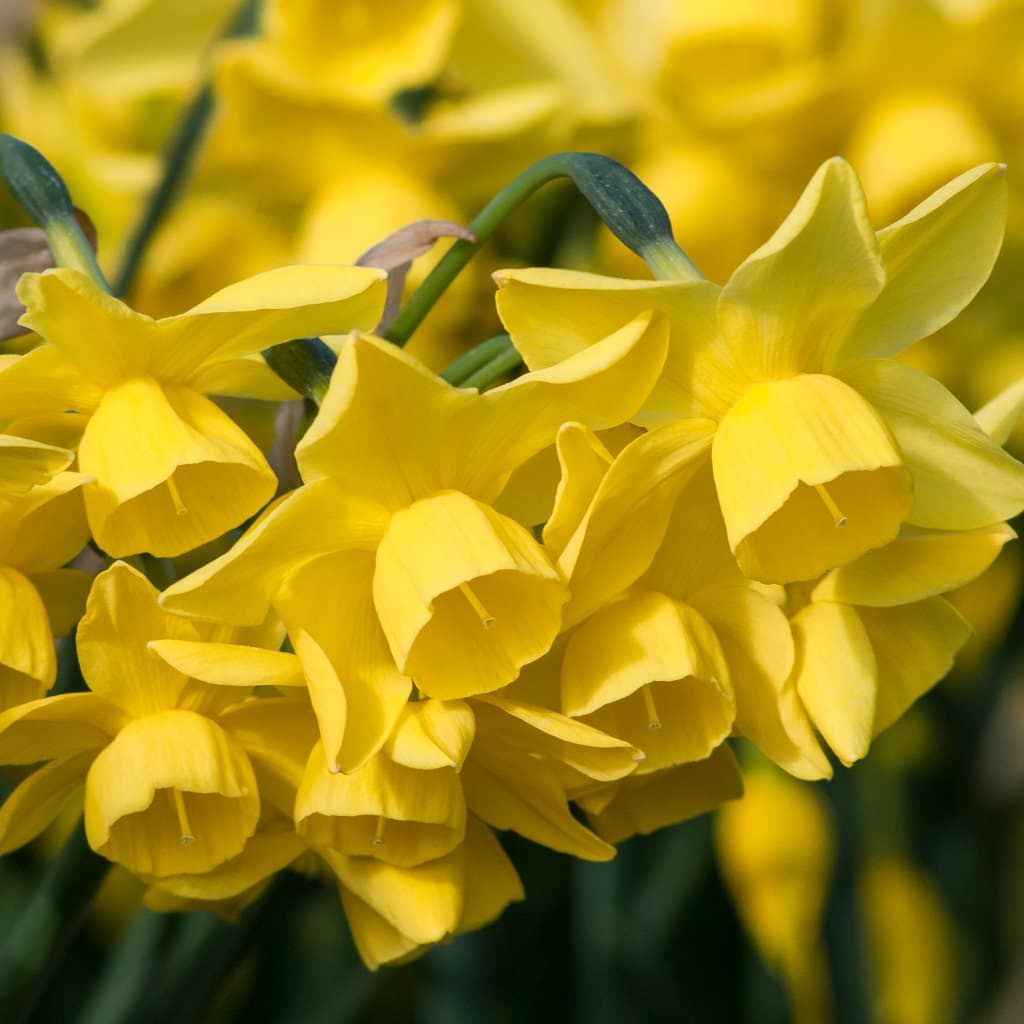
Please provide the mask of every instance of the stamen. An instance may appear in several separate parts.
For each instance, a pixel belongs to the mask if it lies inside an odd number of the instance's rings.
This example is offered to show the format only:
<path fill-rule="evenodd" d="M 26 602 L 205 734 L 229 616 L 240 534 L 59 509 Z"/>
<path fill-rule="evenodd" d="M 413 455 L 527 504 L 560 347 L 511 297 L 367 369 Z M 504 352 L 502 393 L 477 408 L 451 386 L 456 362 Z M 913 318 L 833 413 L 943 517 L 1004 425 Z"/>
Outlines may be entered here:
<path fill-rule="evenodd" d="M 383 815 L 379 815 L 377 821 L 375 835 L 373 841 L 373 846 L 384 846 L 384 832 L 386 819 Z"/>
<path fill-rule="evenodd" d="M 848 517 L 844 515 L 824 485 L 814 485 L 814 488 L 829 512 L 833 519 L 834 523 L 837 528 L 845 526 L 848 521 Z"/>
<path fill-rule="evenodd" d="M 486 631 L 492 627 L 496 620 L 489 612 L 467 583 L 459 583 L 459 589 L 481 621 L 483 627 Z"/>
<path fill-rule="evenodd" d="M 171 791 L 179 826 L 182 845 L 188 845 L 195 841 L 195 837 L 192 831 L 188 817 L 183 794 L 176 787 Z"/>
<path fill-rule="evenodd" d="M 643 686 L 641 690 L 647 716 L 648 720 L 648 727 L 651 731 L 662 729 L 662 724 L 658 715 L 653 696 L 650 686 Z"/>
<path fill-rule="evenodd" d="M 183 501 L 173 476 L 167 478 L 167 484 L 175 511 L 178 516 L 183 516 L 187 514 L 188 510 Z"/>

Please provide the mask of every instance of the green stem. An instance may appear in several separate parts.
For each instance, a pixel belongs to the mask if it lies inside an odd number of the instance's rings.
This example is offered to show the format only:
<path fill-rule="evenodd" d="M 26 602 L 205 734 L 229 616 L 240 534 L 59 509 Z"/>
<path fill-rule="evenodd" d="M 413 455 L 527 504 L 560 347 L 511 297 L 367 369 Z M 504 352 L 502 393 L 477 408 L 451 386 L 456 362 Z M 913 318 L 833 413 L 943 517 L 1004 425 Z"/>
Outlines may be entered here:
<path fill-rule="evenodd" d="M 424 280 L 384 334 L 387 339 L 400 346 L 405 344 L 414 331 L 455 278 L 490 238 L 511 212 L 548 182 L 570 175 L 569 154 L 555 154 L 539 161 L 524 171 L 492 199 L 467 226 L 476 238 L 475 242 L 460 240 L 455 243 Z"/>
<path fill-rule="evenodd" d="M 127 243 L 122 264 L 114 283 L 114 294 L 124 296 L 133 285 L 144 254 L 157 230 L 167 215 L 193 166 L 214 109 L 213 86 L 208 82 L 200 90 L 186 109 L 165 153 L 163 173 Z M 244 0 L 238 12 L 221 35 L 221 40 L 251 34 L 257 27 L 262 0 Z"/>
<path fill-rule="evenodd" d="M 453 385 L 461 385 L 467 377 L 485 365 L 495 356 L 505 351 L 512 342 L 508 334 L 499 334 L 484 341 L 470 349 L 451 363 L 440 375 L 442 379 Z"/>
<path fill-rule="evenodd" d="M 546 157 L 525 170 L 488 203 L 467 226 L 477 241 L 457 241 L 427 276 L 383 335 L 395 344 L 402 347 L 455 278 L 512 212 L 545 184 L 559 178 L 569 177 L 615 236 L 644 259 L 650 259 L 654 274 L 688 280 L 700 279 L 700 274 L 674 241 L 669 217 L 660 201 L 639 179 L 618 162 L 599 154 L 568 152 Z"/>
<path fill-rule="evenodd" d="M 458 386 L 470 388 L 474 387 L 482 390 L 522 365 L 523 361 L 521 355 L 509 342 L 508 347 L 496 355 L 484 365 L 460 382 Z"/>
<path fill-rule="evenodd" d="M 0 1020 L 14 1022 L 26 1019 L 84 921 L 93 898 L 110 867 L 110 863 L 94 853 L 88 844 L 83 824 L 79 823 L 35 890 L 15 923 L 0 942 Z"/>

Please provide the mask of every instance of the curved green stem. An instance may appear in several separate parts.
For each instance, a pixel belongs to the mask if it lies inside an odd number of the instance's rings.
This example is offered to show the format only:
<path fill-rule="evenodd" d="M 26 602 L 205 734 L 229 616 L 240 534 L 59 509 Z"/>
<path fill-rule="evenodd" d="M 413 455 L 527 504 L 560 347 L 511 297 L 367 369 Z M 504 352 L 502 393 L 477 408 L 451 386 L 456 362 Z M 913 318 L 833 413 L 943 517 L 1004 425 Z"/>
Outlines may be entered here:
<path fill-rule="evenodd" d="M 398 346 L 404 345 L 415 330 L 454 279 L 489 239 L 510 213 L 544 185 L 559 178 L 570 176 L 569 154 L 562 153 L 544 158 L 525 170 L 488 203 L 484 208 L 466 227 L 477 237 L 475 242 L 457 241 L 427 276 L 383 335 Z"/>
<path fill-rule="evenodd" d="M 96 854 L 88 845 L 83 824 L 79 823 L 31 896 L 20 916 L 0 942 L 0 1020 L 12 1022 L 25 1020 L 82 924 L 95 894 L 111 867 L 110 863 Z"/>
<path fill-rule="evenodd" d="M 213 112 L 214 100 L 212 85 L 208 82 L 200 90 L 186 109 L 166 151 L 162 176 L 147 202 L 142 214 L 127 243 L 122 264 L 114 282 L 114 294 L 124 296 L 134 283 L 142 258 L 156 231 L 167 215 L 193 165 Z M 239 10 L 222 34 L 222 40 L 252 33 L 257 26 L 262 0 L 244 0 Z"/>
<path fill-rule="evenodd" d="M 461 386 L 469 376 L 484 366 L 497 355 L 506 351 L 511 344 L 511 340 L 508 334 L 500 334 L 487 339 L 465 352 L 440 373 L 441 378 L 453 385 Z"/>
<path fill-rule="evenodd" d="M 523 359 L 519 352 L 509 342 L 508 347 L 497 354 L 481 367 L 461 381 L 459 387 L 474 387 L 482 390 L 514 370 L 523 365 Z"/>

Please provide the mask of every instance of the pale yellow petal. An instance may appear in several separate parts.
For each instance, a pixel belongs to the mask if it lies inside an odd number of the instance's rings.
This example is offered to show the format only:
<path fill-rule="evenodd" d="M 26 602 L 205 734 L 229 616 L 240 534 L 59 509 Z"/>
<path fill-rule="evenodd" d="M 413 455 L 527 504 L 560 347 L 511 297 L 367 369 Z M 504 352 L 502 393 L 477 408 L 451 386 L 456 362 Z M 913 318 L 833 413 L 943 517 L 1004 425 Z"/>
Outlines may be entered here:
<path fill-rule="evenodd" d="M 560 555 L 581 523 L 600 484 L 613 462 L 612 456 L 593 432 L 581 423 L 567 423 L 560 428 L 556 440 L 560 477 L 551 513 L 543 529 L 544 546 L 555 558 Z"/>
<path fill-rule="evenodd" d="M 460 770 L 476 735 L 476 721 L 472 707 L 464 701 L 427 700 L 410 701 L 404 708 L 384 749 L 388 756 L 398 764 L 414 769 L 425 770 L 448 767 Z"/>
<path fill-rule="evenodd" d="M 999 446 L 1005 445 L 1024 414 L 1024 377 L 1006 388 L 974 413 L 974 418 L 983 431 Z"/>
<path fill-rule="evenodd" d="M 65 694 L 35 700 L 0 713 L 0 765 L 29 765 L 56 758 L 64 758 L 84 752 L 96 752 L 110 742 L 126 721 L 122 711 L 98 694 L 86 692 Z"/>
<path fill-rule="evenodd" d="M 0 493 L 23 493 L 35 486 L 44 483 L 55 474 L 69 466 L 74 457 L 72 452 L 49 445 L 5 434 L 0 434 Z"/>
<path fill-rule="evenodd" d="M 47 613 L 41 597 L 30 581 L 17 570 L 0 565 L 0 708 L 5 708 L 16 702 L 10 699 L 20 687 L 11 690 L 10 684 L 18 680 L 29 683 L 32 691 L 30 699 L 40 698 L 55 681 L 57 668 L 54 642 Z"/>
<path fill-rule="evenodd" d="M 795 679 L 797 692 L 814 724 L 842 762 L 848 766 L 866 755 L 873 733 L 878 685 L 878 671 L 870 639 L 856 611 L 848 606 L 820 602 L 807 605 L 792 620 L 796 649 Z"/>
<path fill-rule="evenodd" d="M 35 838 L 53 823 L 71 796 L 83 786 L 88 768 L 95 754 L 91 751 L 55 760 L 35 770 L 18 784 L 0 807 L 0 856 L 12 852 Z"/>
<path fill-rule="evenodd" d="M 306 687 L 301 661 L 295 654 L 234 644 L 194 641 L 168 638 L 149 641 L 146 647 L 170 666 L 186 676 L 216 685 L 248 687 L 257 686 Z"/>

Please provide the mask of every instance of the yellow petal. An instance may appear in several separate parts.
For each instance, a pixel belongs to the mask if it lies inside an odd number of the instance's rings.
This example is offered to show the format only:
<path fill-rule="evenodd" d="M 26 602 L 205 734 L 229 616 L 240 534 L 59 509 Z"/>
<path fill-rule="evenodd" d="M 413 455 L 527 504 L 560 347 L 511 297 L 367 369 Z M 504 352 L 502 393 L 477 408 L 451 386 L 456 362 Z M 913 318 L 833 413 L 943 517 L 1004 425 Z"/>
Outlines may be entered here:
<path fill-rule="evenodd" d="M 5 708 L 24 699 L 29 700 L 41 697 L 56 679 L 56 655 L 48 617 L 41 597 L 28 579 L 16 570 L 0 565 L 0 708 Z M 28 684 L 27 693 L 18 692 L 25 688 L 20 684 Z"/>
<path fill-rule="evenodd" d="M 398 765 L 382 752 L 351 774 L 329 773 L 322 747 L 317 746 L 311 756 L 296 798 L 295 817 L 297 830 L 311 842 L 350 856 L 370 856 L 400 867 L 411 867 L 447 855 L 461 843 L 465 832 L 466 809 L 458 774 L 449 767 L 425 771 Z"/>
<path fill-rule="evenodd" d="M 384 272 L 373 268 L 316 266 L 292 266 L 273 269 L 224 288 L 185 313 L 160 321 L 151 372 L 162 381 L 188 382 L 206 361 L 219 361 L 255 353 L 267 347 L 290 339 L 372 329 L 381 317 L 386 289 Z"/>
<path fill-rule="evenodd" d="M 390 759 L 399 764 L 412 769 L 425 770 L 448 767 L 460 770 L 475 737 L 476 722 L 472 708 L 463 701 L 422 700 L 410 702 L 405 706 L 384 749 Z"/>
<path fill-rule="evenodd" d="M 866 754 L 873 734 L 878 678 L 876 663 L 870 639 L 855 610 L 847 606 L 821 602 L 807 605 L 792 620 L 796 650 L 795 679 L 797 692 L 814 724 L 842 762 L 848 766 Z"/>
<path fill-rule="evenodd" d="M 141 875 L 156 877 L 208 871 L 239 854 L 256 828 L 261 803 L 250 761 L 237 742 L 209 719 L 189 711 L 169 711 L 133 719 L 93 761 L 86 784 L 85 825 L 89 843 L 97 852 Z"/>
<path fill-rule="evenodd" d="M 462 913 L 457 932 L 462 933 L 484 926 L 494 920 L 511 903 L 525 899 L 524 889 L 514 866 L 489 828 L 472 815 L 468 819 L 464 847 L 465 871 Z"/>
<path fill-rule="evenodd" d="M 648 427 L 683 417 L 721 417 L 750 381 L 747 375 L 734 361 L 718 331 L 717 306 L 720 289 L 709 282 L 626 280 L 564 270 L 534 268 L 498 271 L 495 275 L 499 288 L 496 299 L 499 316 L 531 371 L 547 368 L 600 341 L 649 309 L 663 314 L 670 323 L 669 349 L 661 375 L 635 419 Z"/>
<path fill-rule="evenodd" d="M 878 674 L 878 692 L 873 731 L 876 735 L 897 720 L 913 702 L 950 671 L 957 653 L 970 638 L 973 631 L 968 623 L 950 603 L 938 596 L 926 600 L 893 608 L 858 608 L 858 613 L 874 650 Z"/>
<path fill-rule="evenodd" d="M 836 362 L 893 356 L 917 340 L 929 336 L 951 321 L 975 296 L 989 276 L 1002 243 L 1006 218 L 1007 190 L 1004 165 L 988 163 L 970 170 L 949 182 L 897 222 L 879 231 L 878 238 L 885 267 L 885 287 L 840 349 Z"/>
<path fill-rule="evenodd" d="M 913 369 L 891 360 L 872 360 L 844 368 L 842 377 L 877 409 L 894 436 L 914 482 L 914 505 L 909 521 L 915 525 L 935 529 L 973 529 L 1011 518 L 1024 508 L 1024 467 L 996 445 L 982 430 L 968 412 L 940 383 Z"/>
<path fill-rule="evenodd" d="M 374 603 L 396 663 L 429 697 L 452 699 L 494 690 L 512 681 L 524 665 L 546 653 L 557 635 L 566 594 L 564 583 L 528 530 L 459 492 L 449 491 L 418 501 L 394 515 L 377 552 L 373 583 Z"/>
<path fill-rule="evenodd" d="M 580 423 L 567 423 L 560 428 L 556 440 L 560 477 L 552 510 L 543 530 L 544 547 L 556 557 L 560 555 L 581 523 L 600 484 L 613 462 L 612 456 L 592 431 Z"/>
<path fill-rule="evenodd" d="M 766 597 L 747 586 L 726 585 L 707 588 L 691 597 L 695 606 L 713 627 L 725 651 L 736 702 L 736 731 L 756 744 L 766 755 L 791 774 L 804 779 L 829 778 L 833 771 L 820 746 L 797 694 L 791 677 L 795 656 L 791 627 L 783 612 Z"/>
<path fill-rule="evenodd" d="M 290 821 L 279 821 L 269 825 L 262 825 L 248 841 L 240 853 L 206 872 L 163 876 L 158 879 L 159 888 L 181 899 L 211 901 L 235 898 L 282 870 L 306 852 L 308 846 L 295 832 Z"/>
<path fill-rule="evenodd" d="M 24 493 L 36 485 L 44 483 L 59 471 L 67 468 L 74 456 L 67 450 L 23 438 L 0 434 L 0 493 Z"/>
<path fill-rule="evenodd" d="M 70 410 L 88 412 L 96 408 L 103 395 L 102 387 L 86 378 L 64 358 L 63 352 L 52 344 L 43 344 L 22 356 L 0 357 L 0 405 L 6 417 L 34 416 L 46 413 L 56 414 Z"/>
<path fill-rule="evenodd" d="M 96 480 L 85 495 L 89 521 L 99 545 L 114 556 L 146 551 L 165 557 L 180 554 L 215 538 L 258 511 L 273 495 L 278 482 L 259 450 L 220 408 L 188 388 L 162 388 L 153 378 L 139 377 L 108 392 L 86 428 L 78 454 L 82 471 Z"/>
<path fill-rule="evenodd" d="M 353 942 L 364 964 L 369 970 L 374 971 L 384 964 L 395 964 L 404 962 L 427 948 L 404 934 L 387 921 L 383 916 L 341 884 L 339 888 L 342 904 Z"/>
<path fill-rule="evenodd" d="M 634 835 L 647 834 L 705 813 L 730 800 L 738 799 L 743 793 L 743 780 L 734 756 L 728 745 L 723 744 L 703 760 L 671 768 L 651 775 L 639 776 L 620 785 L 610 803 L 600 812 L 588 816 L 594 830 L 610 843 L 619 843 Z"/>
<path fill-rule="evenodd" d="M 445 475 L 449 485 L 485 501 L 494 500 L 516 468 L 553 442 L 562 423 L 578 421 L 596 430 L 611 427 L 629 420 L 641 407 L 660 374 L 667 351 L 668 332 L 666 320 L 649 312 L 640 314 L 621 329 L 557 365 L 523 375 L 512 382 L 485 392 L 452 419 L 446 452 Z"/>
<path fill-rule="evenodd" d="M 70 633 L 84 613 L 87 597 L 92 584 L 92 577 L 83 571 L 72 569 L 59 569 L 46 572 L 32 573 L 29 578 L 44 603 L 54 636 L 64 636 Z"/>
<path fill-rule="evenodd" d="M 535 758 L 492 737 L 492 742 L 475 746 L 463 769 L 462 780 L 468 807 L 482 820 L 497 829 L 510 829 L 549 848 L 588 860 L 602 861 L 612 859 L 615 851 L 579 822 L 571 813 L 564 790 L 557 780 L 554 770 L 542 764 Z"/>
<path fill-rule="evenodd" d="M 979 426 L 997 445 L 1004 446 L 1024 414 L 1024 377 L 1008 387 L 975 412 L 974 417 Z"/>
<path fill-rule="evenodd" d="M 140 572 L 123 562 L 117 562 L 96 578 L 88 599 L 86 613 L 79 626 L 77 644 L 82 672 L 91 689 L 132 714 L 144 714 L 174 708 L 189 684 L 187 676 L 168 665 L 147 648 L 151 640 L 171 638 L 195 641 L 199 637 L 193 623 L 163 611 L 157 603 L 158 592 Z"/>
<path fill-rule="evenodd" d="M 883 607 L 908 604 L 961 587 L 982 574 L 993 562 L 1005 544 L 1017 535 L 1007 524 L 1000 523 L 993 526 L 959 532 L 935 532 L 906 527 L 893 542 L 829 573 L 814 589 L 812 598 L 849 604 Z"/>
<path fill-rule="evenodd" d="M 318 737 L 317 721 L 306 698 L 281 697 L 252 699 L 231 706 L 218 716 L 218 722 L 243 748 L 249 756 L 258 780 L 261 798 L 290 819 L 294 809 L 295 795 L 303 777 L 308 759 Z"/>
<path fill-rule="evenodd" d="M 345 552 L 311 561 L 290 576 L 275 600 L 304 668 L 329 762 L 335 770 L 353 771 L 374 755 L 388 738 L 409 697 L 413 682 L 394 665 L 372 601 L 373 555 L 367 552 Z"/>
<path fill-rule="evenodd" d="M 713 437 L 713 426 L 709 421 L 689 420 L 667 425 L 642 436 L 623 449 L 602 481 L 582 521 L 559 559 L 559 568 L 571 581 L 571 597 L 563 618 L 565 628 L 581 620 L 631 585 L 650 565 L 667 528 L 676 498 L 705 460 Z"/>
<path fill-rule="evenodd" d="M 344 886 L 369 906 L 394 928 L 417 944 L 437 942 L 455 931 L 462 913 L 464 866 L 463 852 L 460 848 L 448 856 L 412 868 L 401 868 L 374 858 L 350 857 L 330 851 L 323 851 L 324 855 Z"/>
<path fill-rule="evenodd" d="M 20 321 L 57 348 L 62 356 L 85 378 L 103 387 L 109 387 L 146 372 L 152 346 L 154 322 L 103 291 L 84 273 L 66 268 L 55 268 L 40 274 L 24 274 L 18 284 L 19 299 L 28 309 Z"/>
<path fill-rule="evenodd" d="M 35 700 L 0 713 L 0 765 L 35 764 L 41 761 L 67 757 L 84 752 L 94 752 L 105 746 L 124 724 L 124 715 L 117 707 L 99 695 L 89 692 L 64 694 Z"/>
<path fill-rule="evenodd" d="M 72 794 L 83 786 L 88 768 L 94 756 L 92 751 L 57 759 L 37 769 L 18 784 L 0 807 L 0 855 L 4 855 L 23 846 L 35 838 L 53 823 Z"/>
<path fill-rule="evenodd" d="M 721 329 L 740 363 L 755 380 L 773 379 L 797 373 L 822 371 L 864 310 L 881 292 L 885 278 L 884 267 L 859 182 L 849 164 L 835 157 L 820 166 L 795 207 L 770 240 L 748 258 L 734 273 L 722 292 L 718 307 Z"/>
<path fill-rule="evenodd" d="M 258 686 L 305 687 L 306 683 L 300 660 L 295 654 L 234 644 L 192 641 L 169 638 L 149 641 L 146 647 L 183 675 L 216 685 L 249 687 Z"/>
<path fill-rule="evenodd" d="M 386 527 L 387 518 L 379 508 L 350 500 L 336 481 L 324 480 L 298 488 L 271 506 L 228 552 L 170 586 L 161 597 L 163 607 L 182 614 L 245 626 L 257 625 L 266 619 L 275 595 L 289 573 L 319 555 L 332 551 L 359 548 L 373 549 Z"/>
<path fill-rule="evenodd" d="M 505 743 L 534 755 L 540 755 L 565 765 L 590 779 L 601 781 L 617 780 L 633 772 L 640 755 L 638 750 L 625 741 L 586 724 L 545 708 L 495 696 L 485 696 L 473 701 L 482 741 L 486 743 L 489 737 L 498 736 Z"/>
<path fill-rule="evenodd" d="M 81 492 L 87 478 L 78 473 L 61 472 L 45 484 L 37 486 L 25 495 L 0 498 L 0 561 L 29 574 L 54 570 L 68 562 L 81 551 L 90 536 Z"/>
<path fill-rule="evenodd" d="M 274 372 L 259 355 L 205 364 L 200 370 L 190 376 L 190 386 L 200 393 L 275 401 L 285 401 L 301 397 Z"/>
<path fill-rule="evenodd" d="M 715 481 L 731 547 L 746 575 L 771 583 L 812 578 L 894 538 L 911 509 L 910 476 L 902 464 L 900 452 L 883 420 L 858 393 L 838 379 L 821 375 L 804 375 L 753 386 L 720 424 L 711 450 Z"/>
<path fill-rule="evenodd" d="M 407 353 L 370 335 L 348 340 L 341 349 L 328 392 L 314 421 L 296 448 L 296 458 L 304 480 L 310 482 L 329 475 L 343 484 L 347 491 L 396 510 L 443 487 L 442 460 L 450 422 L 456 410 L 468 407 L 474 400 L 472 393 L 452 388 Z"/>

